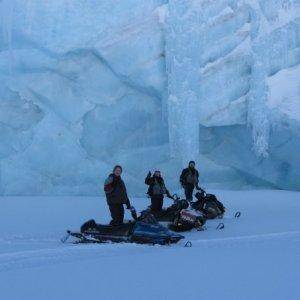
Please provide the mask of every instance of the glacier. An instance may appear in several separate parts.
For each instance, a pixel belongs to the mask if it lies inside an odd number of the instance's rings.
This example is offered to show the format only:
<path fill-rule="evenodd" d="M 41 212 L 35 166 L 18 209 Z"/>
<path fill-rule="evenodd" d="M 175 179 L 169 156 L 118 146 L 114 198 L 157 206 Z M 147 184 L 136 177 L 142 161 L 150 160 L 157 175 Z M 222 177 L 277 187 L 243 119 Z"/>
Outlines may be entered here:
<path fill-rule="evenodd" d="M 255 187 L 300 190 L 300 0 L 121 0 L 111 1 L 77 0 L 42 1 L 34 0 L 1 0 L 0 8 L 0 195 L 102 195 L 102 185 L 105 177 L 115 163 L 124 166 L 124 175 L 130 194 L 138 196 L 146 192 L 143 180 L 148 170 L 161 169 L 170 190 L 176 191 L 179 187 L 178 177 L 182 167 L 191 159 L 196 160 L 202 183 L 205 187 L 238 189 Z"/>

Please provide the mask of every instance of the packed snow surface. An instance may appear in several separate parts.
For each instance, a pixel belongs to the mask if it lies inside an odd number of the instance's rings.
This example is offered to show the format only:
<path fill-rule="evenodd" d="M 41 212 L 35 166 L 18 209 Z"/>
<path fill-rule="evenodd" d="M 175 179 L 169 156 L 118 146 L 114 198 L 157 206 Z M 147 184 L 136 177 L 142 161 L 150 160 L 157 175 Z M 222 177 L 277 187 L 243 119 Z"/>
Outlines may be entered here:
<path fill-rule="evenodd" d="M 29 0 L 1 0 L 0 8 L 0 195 L 98 195 L 105 177 L 115 163 L 122 164 L 130 193 L 140 196 L 144 193 L 143 178 L 149 170 L 162 169 L 170 189 L 177 189 L 179 173 L 189 160 L 196 160 L 201 174 L 201 181 L 213 188 L 232 188 L 257 187 L 300 190 L 300 82 L 299 78 L 300 58 L 300 4 L 298 0 L 100 0 L 55 0 L 51 1 Z"/>
<path fill-rule="evenodd" d="M 300 212 L 299 192 L 269 191 L 244 191 L 234 192 L 217 190 L 213 191 L 228 209 L 224 220 L 212 220 L 207 222 L 207 230 L 202 232 L 194 231 L 184 234 L 186 238 L 178 244 L 170 246 L 153 246 L 130 244 L 107 244 L 85 245 L 63 244 L 59 241 L 67 229 L 77 230 L 83 222 L 90 218 L 94 218 L 99 222 L 107 222 L 109 217 L 104 199 L 95 197 L 4 197 L 0 198 L 0 283 L 1 299 L 9 300 L 86 299 L 188 299 L 193 300 L 203 299 L 296 300 L 300 298 L 299 284 L 300 268 Z M 148 199 L 136 198 L 131 201 L 139 211 L 150 203 Z M 220 221 L 224 222 L 225 228 L 219 231 L 214 229 Z M 236 220 L 233 215 L 238 210 L 243 214 Z M 192 242 L 192 248 L 183 247 L 187 240 Z"/>

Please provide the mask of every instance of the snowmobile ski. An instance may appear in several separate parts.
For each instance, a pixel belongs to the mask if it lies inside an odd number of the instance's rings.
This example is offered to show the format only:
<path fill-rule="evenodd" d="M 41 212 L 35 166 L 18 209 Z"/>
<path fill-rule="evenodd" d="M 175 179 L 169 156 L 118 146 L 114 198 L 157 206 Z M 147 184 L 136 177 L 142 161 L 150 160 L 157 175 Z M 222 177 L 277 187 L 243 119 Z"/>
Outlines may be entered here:
<path fill-rule="evenodd" d="M 217 227 L 216 228 L 216 229 L 221 230 L 225 228 L 225 227 L 224 223 L 219 223 Z"/>
<path fill-rule="evenodd" d="M 192 242 L 191 241 L 187 241 L 184 246 L 185 247 L 189 248 L 192 247 Z"/>
<path fill-rule="evenodd" d="M 108 243 L 112 241 L 112 237 L 107 235 L 105 239 L 100 238 L 102 237 L 93 236 L 93 234 L 91 233 L 87 233 L 73 232 L 69 230 L 68 229 L 66 236 L 61 239 L 61 240 L 64 244 L 69 238 L 69 237 L 73 237 L 77 239 L 73 242 L 74 244 L 89 243 Z M 123 237 L 118 237 L 118 242 L 126 242 Z M 114 237 L 115 241 L 117 241 L 117 237 Z"/>
<path fill-rule="evenodd" d="M 241 212 L 239 211 L 237 211 L 234 215 L 235 218 L 239 218 L 241 216 Z"/>

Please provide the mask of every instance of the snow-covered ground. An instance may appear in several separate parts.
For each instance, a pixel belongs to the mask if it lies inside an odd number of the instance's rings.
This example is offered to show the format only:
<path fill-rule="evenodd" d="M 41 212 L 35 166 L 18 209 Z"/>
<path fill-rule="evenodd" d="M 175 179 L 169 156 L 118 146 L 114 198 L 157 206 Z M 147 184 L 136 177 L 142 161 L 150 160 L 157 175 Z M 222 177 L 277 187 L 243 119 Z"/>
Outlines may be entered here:
<path fill-rule="evenodd" d="M 60 240 L 66 229 L 76 229 L 88 218 L 96 218 L 97 221 L 106 222 L 109 218 L 104 200 L 96 197 L 75 198 L 35 197 L 0 197 L 0 284 L 1 298 L 6 300 L 15 299 L 140 299 L 246 299 L 300 299 L 299 283 L 300 269 L 300 193 L 283 191 L 214 191 L 228 209 L 224 220 L 225 230 L 214 230 L 220 220 L 208 221 L 206 231 L 185 233 L 186 239 L 173 246 L 152 246 L 129 244 L 84 245 L 62 244 Z M 133 204 L 140 210 L 148 204 L 148 199 L 132 199 Z M 233 218 L 233 213 L 238 210 L 243 213 L 240 219 Z M 189 248 L 182 247 L 187 240 L 192 241 L 193 246 Z"/>

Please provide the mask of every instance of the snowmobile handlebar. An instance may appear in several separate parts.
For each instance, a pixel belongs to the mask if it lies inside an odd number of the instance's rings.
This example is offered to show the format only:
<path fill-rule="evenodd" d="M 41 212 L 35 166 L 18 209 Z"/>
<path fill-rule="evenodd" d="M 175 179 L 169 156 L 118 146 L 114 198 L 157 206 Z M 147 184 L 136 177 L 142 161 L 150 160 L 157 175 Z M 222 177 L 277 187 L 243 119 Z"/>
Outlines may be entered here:
<path fill-rule="evenodd" d="M 130 208 L 131 215 L 134 220 L 137 220 L 138 219 L 136 210 L 132 205 Z"/>
<path fill-rule="evenodd" d="M 172 199 L 176 202 L 180 200 L 180 197 L 175 193 L 174 195 L 173 193 Z"/>
<path fill-rule="evenodd" d="M 205 190 L 199 187 L 197 190 L 205 195 L 207 194 Z"/>

